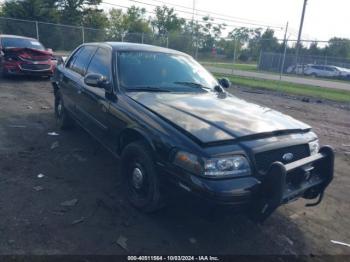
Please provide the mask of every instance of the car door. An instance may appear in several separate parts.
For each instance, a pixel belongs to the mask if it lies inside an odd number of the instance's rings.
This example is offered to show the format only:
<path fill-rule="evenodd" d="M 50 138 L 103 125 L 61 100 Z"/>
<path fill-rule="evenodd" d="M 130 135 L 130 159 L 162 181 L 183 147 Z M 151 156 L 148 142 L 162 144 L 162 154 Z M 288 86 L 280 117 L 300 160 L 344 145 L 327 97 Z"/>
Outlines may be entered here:
<path fill-rule="evenodd" d="M 81 79 L 81 84 L 83 87 L 82 91 L 80 95 L 80 99 L 81 109 L 84 116 L 88 121 L 87 129 L 101 142 L 105 144 L 107 143 L 107 135 L 108 129 L 107 116 L 109 105 L 109 101 L 106 97 L 106 90 L 103 88 L 90 86 L 85 84 L 83 79 Z M 101 75 L 109 82 L 111 87 L 112 79 L 111 69 L 112 57 L 111 50 L 107 48 L 99 47 L 93 56 L 87 68 L 86 75 L 91 74 L 97 74 Z"/>
<path fill-rule="evenodd" d="M 96 50 L 96 47 L 92 46 L 82 46 L 71 56 L 65 65 L 64 73 L 61 75 L 60 84 L 60 88 L 63 98 L 65 106 L 68 110 L 72 112 L 79 121 L 83 120 L 81 113 L 80 95 L 83 87 L 81 84 L 81 80 L 85 74 L 86 69 L 89 62 L 92 56 Z"/>

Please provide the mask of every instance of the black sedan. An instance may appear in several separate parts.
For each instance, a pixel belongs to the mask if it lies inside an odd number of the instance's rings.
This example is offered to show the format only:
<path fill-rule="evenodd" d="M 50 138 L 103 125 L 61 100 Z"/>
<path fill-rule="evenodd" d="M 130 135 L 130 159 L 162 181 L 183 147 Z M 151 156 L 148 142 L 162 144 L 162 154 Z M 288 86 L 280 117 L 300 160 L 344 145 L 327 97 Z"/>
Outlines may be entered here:
<path fill-rule="evenodd" d="M 327 146 L 319 148 L 318 138 L 308 125 L 273 110 L 241 100 L 228 93 L 225 89 L 231 87 L 229 81 L 225 78 L 217 80 L 190 56 L 177 51 L 148 45 L 106 42 L 80 45 L 64 63 L 58 66 L 52 80 L 55 97 L 55 112 L 58 124 L 63 129 L 68 129 L 75 121 L 117 157 L 121 159 L 121 171 L 125 184 L 126 194 L 132 205 L 146 212 L 151 212 L 162 206 L 164 197 L 172 188 L 189 193 L 190 197 L 198 196 L 212 202 L 248 208 L 252 217 L 259 221 L 264 220 L 279 206 L 300 197 L 318 200 L 308 205 L 316 205 L 321 201 L 324 191 L 333 178 L 333 167 L 334 157 L 333 150 Z"/>

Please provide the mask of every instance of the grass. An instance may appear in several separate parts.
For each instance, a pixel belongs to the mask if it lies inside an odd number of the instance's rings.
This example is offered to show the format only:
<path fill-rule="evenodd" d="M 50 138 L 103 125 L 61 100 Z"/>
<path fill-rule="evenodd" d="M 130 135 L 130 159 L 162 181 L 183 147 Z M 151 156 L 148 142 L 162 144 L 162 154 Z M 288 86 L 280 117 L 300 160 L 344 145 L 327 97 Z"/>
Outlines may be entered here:
<path fill-rule="evenodd" d="M 241 70 L 248 71 L 257 71 L 257 65 L 255 64 L 238 64 L 222 63 L 204 62 L 200 62 L 205 66 L 209 66 L 222 68 L 231 69 Z"/>
<path fill-rule="evenodd" d="M 297 95 L 308 96 L 325 99 L 331 100 L 339 102 L 350 102 L 350 91 L 333 89 L 324 88 L 315 86 L 304 85 L 278 81 L 272 80 L 266 80 L 258 79 L 236 76 L 227 76 L 233 84 L 255 88 L 266 89 L 286 93 Z M 223 75 L 217 75 L 219 77 Z"/>
<path fill-rule="evenodd" d="M 201 61 L 202 66 L 209 66 L 213 67 L 229 69 L 233 69 L 245 71 L 253 71 L 261 73 L 276 75 L 280 75 L 280 73 L 279 72 L 275 72 L 263 70 L 258 70 L 257 64 L 234 64 L 227 62 L 217 62 Z M 329 81 L 345 83 L 349 83 L 349 79 L 336 79 L 332 78 L 320 77 L 321 78 L 316 78 L 325 81 Z M 309 78 L 314 79 L 314 77 L 305 75 L 285 74 L 284 72 L 284 76 L 295 77 Z"/>

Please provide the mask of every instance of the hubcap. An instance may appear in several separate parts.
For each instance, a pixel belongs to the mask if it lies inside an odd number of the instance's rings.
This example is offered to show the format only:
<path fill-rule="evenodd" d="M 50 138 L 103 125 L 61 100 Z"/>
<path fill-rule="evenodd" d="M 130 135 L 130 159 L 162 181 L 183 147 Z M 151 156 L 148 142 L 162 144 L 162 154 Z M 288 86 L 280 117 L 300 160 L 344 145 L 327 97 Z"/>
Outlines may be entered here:
<path fill-rule="evenodd" d="M 133 170 L 132 175 L 132 182 L 133 186 L 137 189 L 140 189 L 142 187 L 143 181 L 144 176 L 141 169 L 137 167 L 136 166 Z"/>

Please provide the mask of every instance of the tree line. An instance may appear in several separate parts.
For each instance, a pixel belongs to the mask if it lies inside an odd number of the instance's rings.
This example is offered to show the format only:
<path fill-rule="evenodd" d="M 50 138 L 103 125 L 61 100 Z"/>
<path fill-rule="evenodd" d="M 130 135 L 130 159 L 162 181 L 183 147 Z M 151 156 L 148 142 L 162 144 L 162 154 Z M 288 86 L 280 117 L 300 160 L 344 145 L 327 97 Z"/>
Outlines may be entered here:
<path fill-rule="evenodd" d="M 40 39 L 45 45 L 58 50 L 71 50 L 83 41 L 118 41 L 141 42 L 166 46 L 195 55 L 199 53 L 203 57 L 218 56 L 227 59 L 235 58 L 242 61 L 256 61 L 259 57 L 261 51 L 268 52 L 284 52 L 286 42 L 278 40 L 273 29 L 238 27 L 228 32 L 226 23 L 217 23 L 210 15 L 204 16 L 199 22 L 179 17 L 173 8 L 162 6 L 155 7 L 152 17 L 148 15 L 146 9 L 134 6 L 129 7 L 126 11 L 118 8 L 112 8 L 107 11 L 101 9 L 102 0 L 8 0 L 0 5 L 0 16 L 19 19 L 25 19 L 51 23 L 59 23 L 87 28 L 83 35 L 79 28 L 60 27 L 39 23 Z M 350 39 L 332 37 L 325 46 L 320 47 L 317 42 L 301 45 L 301 54 L 305 55 L 328 56 L 346 58 L 350 58 Z M 19 26 L 14 22 L 0 20 L 0 32 L 36 36 L 33 25 L 25 27 L 23 23 Z M 295 53 L 295 44 L 287 44 L 287 53 Z M 222 35 L 227 31 L 228 35 Z M 94 28 L 99 30 L 88 29 Z"/>

